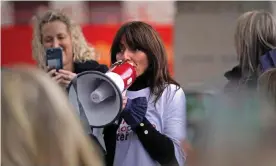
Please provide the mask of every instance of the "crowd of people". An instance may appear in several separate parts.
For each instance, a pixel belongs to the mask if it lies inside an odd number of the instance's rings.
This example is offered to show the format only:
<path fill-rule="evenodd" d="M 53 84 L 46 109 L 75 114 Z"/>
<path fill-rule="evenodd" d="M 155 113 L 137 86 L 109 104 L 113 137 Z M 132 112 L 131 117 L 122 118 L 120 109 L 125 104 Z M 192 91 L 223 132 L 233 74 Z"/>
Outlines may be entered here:
<path fill-rule="evenodd" d="M 57 166 L 77 166 L 84 165 L 99 166 L 103 165 L 112 166 L 127 166 L 184 165 L 195 166 L 260 165 L 271 166 L 276 163 L 274 157 L 276 153 L 275 141 L 276 137 L 276 42 L 276 19 L 267 11 L 250 11 L 243 14 L 238 19 L 235 37 L 235 46 L 238 57 L 238 65 L 224 74 L 229 82 L 213 104 L 217 106 L 211 111 L 211 115 L 205 117 L 205 121 L 201 127 L 204 132 L 202 141 L 199 147 L 193 147 L 189 142 L 187 136 L 186 98 L 183 89 L 169 73 L 166 51 L 163 42 L 155 29 L 150 25 L 141 21 L 133 21 L 123 24 L 116 34 L 110 48 L 111 64 L 121 60 L 127 60 L 134 63 L 137 75 L 137 79 L 127 90 L 124 97 L 123 109 L 118 118 L 118 123 L 109 124 L 102 128 L 104 148 L 97 135 L 85 133 L 79 117 L 68 99 L 68 86 L 77 75 L 85 71 L 98 71 L 105 74 L 110 68 L 97 62 L 97 55 L 93 47 L 87 43 L 79 25 L 60 10 L 51 10 L 34 19 L 33 36 L 32 44 L 33 56 L 37 63 L 37 68 L 25 66 L 20 66 L 2 69 L 2 82 L 1 86 L 2 96 L 2 165 L 40 166 L 44 165 Z M 58 70 L 50 68 L 46 65 L 45 48 L 62 48 L 63 69 Z M 120 129 L 124 127 L 129 129 L 127 133 Z"/>

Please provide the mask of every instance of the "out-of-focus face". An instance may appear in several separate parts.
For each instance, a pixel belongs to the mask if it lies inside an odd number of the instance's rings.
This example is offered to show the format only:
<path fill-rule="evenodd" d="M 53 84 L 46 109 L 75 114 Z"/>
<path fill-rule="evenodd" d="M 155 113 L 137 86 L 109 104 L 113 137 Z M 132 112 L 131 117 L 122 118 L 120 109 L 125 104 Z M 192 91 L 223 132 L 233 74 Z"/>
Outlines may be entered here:
<path fill-rule="evenodd" d="M 73 61 L 73 52 L 72 41 L 71 36 L 66 25 L 63 22 L 59 21 L 52 21 L 54 22 L 50 22 L 43 25 L 41 30 L 42 36 L 42 43 L 45 49 L 46 48 L 52 48 L 61 47 L 63 50 L 63 64 L 65 71 L 68 67 L 68 66 L 72 65 Z"/>
<path fill-rule="evenodd" d="M 118 54 L 117 52 L 116 59 L 117 61 L 122 60 L 128 60 L 133 63 L 136 70 L 137 76 L 140 76 L 145 72 L 149 65 L 148 63 L 148 59 L 146 54 L 142 51 L 138 50 L 133 50 L 130 48 L 129 48 L 124 39 L 125 38 L 122 38 L 120 48 L 121 51 Z"/>

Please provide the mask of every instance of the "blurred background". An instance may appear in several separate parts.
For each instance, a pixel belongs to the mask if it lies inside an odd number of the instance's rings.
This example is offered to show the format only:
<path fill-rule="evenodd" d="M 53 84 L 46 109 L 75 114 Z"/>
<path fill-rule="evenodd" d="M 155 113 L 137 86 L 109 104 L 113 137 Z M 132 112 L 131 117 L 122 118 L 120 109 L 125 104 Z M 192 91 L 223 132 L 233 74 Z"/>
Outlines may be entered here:
<path fill-rule="evenodd" d="M 31 43 L 32 32 L 31 27 L 32 17 L 36 14 L 40 14 L 49 9 L 63 9 L 76 21 L 82 26 L 86 38 L 90 43 L 94 45 L 101 56 L 100 62 L 109 64 L 109 49 L 113 38 L 120 25 L 125 22 L 131 20 L 141 20 L 152 24 L 159 32 L 165 44 L 168 54 L 170 69 L 174 76 L 186 90 L 213 91 L 224 86 L 226 81 L 223 76 L 224 72 L 233 67 L 236 63 L 236 58 L 233 41 L 234 32 L 236 24 L 236 20 L 241 13 L 254 9 L 263 9 L 274 13 L 276 9 L 276 3 L 272 1 L 215 1 L 211 2 L 205 1 L 102 1 L 66 1 L 1 1 L 1 50 L 2 58 L 1 65 L 11 65 L 15 63 L 22 62 L 35 64 L 31 57 Z"/>
<path fill-rule="evenodd" d="M 168 55 L 170 70 L 175 79 L 181 84 L 187 96 L 187 103 L 190 132 L 190 138 L 195 139 L 197 122 L 205 113 L 205 103 L 212 98 L 212 95 L 222 89 L 227 80 L 223 76 L 226 71 L 229 70 L 237 64 L 237 60 L 234 45 L 234 34 L 236 23 L 236 19 L 244 12 L 254 9 L 263 9 L 273 13 L 276 17 L 276 2 L 270 1 L 215 1 L 211 2 L 205 1 L 100 1 L 78 1 L 74 2 L 58 1 L 1 1 L 1 66 L 7 66 L 19 63 L 24 63 L 35 64 L 31 55 L 31 46 L 32 30 L 31 26 L 32 18 L 36 13 L 38 15 L 49 9 L 63 9 L 76 21 L 82 26 L 85 37 L 96 49 L 100 56 L 100 63 L 110 64 L 109 51 L 111 43 L 116 32 L 122 23 L 131 20 L 139 20 L 147 22 L 154 26 L 160 34 L 165 44 Z"/>

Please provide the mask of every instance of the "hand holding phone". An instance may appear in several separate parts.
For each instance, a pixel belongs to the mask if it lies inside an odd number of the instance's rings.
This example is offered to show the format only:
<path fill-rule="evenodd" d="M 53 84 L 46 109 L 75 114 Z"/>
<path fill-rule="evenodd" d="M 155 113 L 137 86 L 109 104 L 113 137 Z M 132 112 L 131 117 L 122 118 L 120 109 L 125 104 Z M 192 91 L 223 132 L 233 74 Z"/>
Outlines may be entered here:
<path fill-rule="evenodd" d="M 66 86 L 68 86 L 73 79 L 77 76 L 77 74 L 70 71 L 65 70 L 61 69 L 57 72 L 57 76 L 58 75 L 62 77 L 61 83 Z"/>
<path fill-rule="evenodd" d="M 47 72 L 50 77 L 56 82 L 60 84 L 62 81 L 62 76 L 56 73 L 61 69 L 63 69 L 62 51 L 62 49 L 60 48 L 49 48 L 47 49 L 46 50 L 46 60 Z"/>
<path fill-rule="evenodd" d="M 59 69 L 63 69 L 63 64 L 62 53 L 62 49 L 58 47 L 59 48 L 50 48 L 46 49 L 46 66 L 47 66 L 49 70 L 54 69 L 56 69 L 58 71 Z"/>
<path fill-rule="evenodd" d="M 48 73 L 47 71 L 48 74 L 52 79 L 53 80 L 59 84 L 62 83 L 63 79 L 62 75 L 58 74 L 57 69 L 51 68 L 48 67 Z"/>

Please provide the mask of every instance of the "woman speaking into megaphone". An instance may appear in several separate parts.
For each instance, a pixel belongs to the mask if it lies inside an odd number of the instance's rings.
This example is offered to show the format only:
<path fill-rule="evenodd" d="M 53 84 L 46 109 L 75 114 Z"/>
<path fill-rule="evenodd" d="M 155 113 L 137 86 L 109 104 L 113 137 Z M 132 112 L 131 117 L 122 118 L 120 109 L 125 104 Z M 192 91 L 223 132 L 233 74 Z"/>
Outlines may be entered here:
<path fill-rule="evenodd" d="M 184 165 L 185 155 L 181 148 L 181 142 L 186 138 L 186 101 L 184 92 L 179 85 L 169 74 L 167 57 L 164 45 L 156 31 L 148 24 L 139 21 L 135 21 L 124 24 L 118 31 L 111 46 L 111 56 L 112 64 L 120 60 L 127 60 L 133 63 L 137 76 L 136 80 L 127 90 L 124 99 L 123 105 L 124 109 L 120 115 L 118 124 L 114 124 L 106 126 L 103 131 L 106 150 L 106 161 L 107 165 L 122 166 L 142 166 L 163 165 L 167 164 L 172 165 Z"/>

